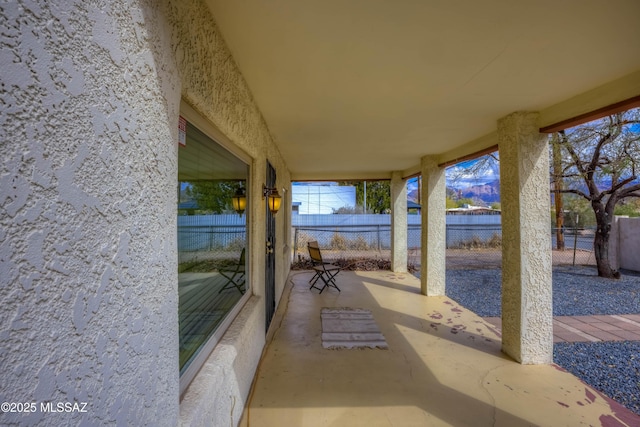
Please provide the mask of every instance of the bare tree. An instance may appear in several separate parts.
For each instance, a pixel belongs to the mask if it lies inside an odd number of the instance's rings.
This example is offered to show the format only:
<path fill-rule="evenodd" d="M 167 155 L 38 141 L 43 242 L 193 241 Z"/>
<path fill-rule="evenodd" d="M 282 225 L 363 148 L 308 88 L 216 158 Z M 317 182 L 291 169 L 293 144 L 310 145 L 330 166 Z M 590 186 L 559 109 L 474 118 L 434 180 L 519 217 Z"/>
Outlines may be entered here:
<path fill-rule="evenodd" d="M 461 182 L 470 177 L 477 179 L 487 176 L 499 177 L 499 155 L 498 151 L 496 151 L 471 160 L 462 162 L 451 167 L 447 168 L 447 178 L 454 183 Z"/>
<path fill-rule="evenodd" d="M 612 268 L 609 257 L 609 240 L 615 206 L 624 199 L 640 196 L 640 109 L 634 109 L 613 115 L 592 122 L 559 132 L 556 138 L 551 138 L 552 150 L 559 148 L 562 155 L 562 174 L 552 173 L 552 179 L 562 179 L 564 185 L 559 192 L 577 194 L 589 202 L 594 212 L 596 220 L 596 229 L 594 241 L 594 250 L 598 273 L 600 277 L 615 278 L 620 277 L 619 273 Z"/>

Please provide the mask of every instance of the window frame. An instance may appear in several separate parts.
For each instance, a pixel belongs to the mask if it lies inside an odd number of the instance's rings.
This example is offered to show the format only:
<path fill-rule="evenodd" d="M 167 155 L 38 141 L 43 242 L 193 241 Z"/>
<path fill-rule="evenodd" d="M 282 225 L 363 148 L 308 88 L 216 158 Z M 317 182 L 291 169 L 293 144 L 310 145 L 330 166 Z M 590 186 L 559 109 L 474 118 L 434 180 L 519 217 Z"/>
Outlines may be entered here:
<path fill-rule="evenodd" d="M 253 159 L 229 140 L 226 136 L 197 112 L 188 104 L 183 99 L 180 104 L 180 115 L 214 142 L 224 148 L 248 166 L 247 183 L 247 208 L 244 214 L 246 218 L 246 256 L 245 281 L 246 291 L 231 310 L 227 314 L 209 338 L 203 344 L 179 378 L 179 392 L 181 399 L 187 389 L 207 360 L 225 333 L 253 294 L 250 268 L 252 235 L 251 228 L 251 187 L 253 172 Z M 179 311 L 179 296 L 177 302 L 176 311 Z M 176 289 L 178 286 L 178 278 L 176 274 Z M 176 252 L 178 239 L 176 234 Z"/>

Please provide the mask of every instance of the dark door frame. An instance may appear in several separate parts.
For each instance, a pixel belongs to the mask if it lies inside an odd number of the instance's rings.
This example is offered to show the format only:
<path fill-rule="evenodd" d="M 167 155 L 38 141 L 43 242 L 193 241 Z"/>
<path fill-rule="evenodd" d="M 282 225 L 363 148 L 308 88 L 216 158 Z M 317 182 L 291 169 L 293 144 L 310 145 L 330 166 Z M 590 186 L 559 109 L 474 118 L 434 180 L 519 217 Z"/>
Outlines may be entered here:
<path fill-rule="evenodd" d="M 265 203 L 266 227 L 266 247 L 265 270 L 265 293 L 266 323 L 265 328 L 267 332 L 275 311 L 275 256 L 276 234 L 276 228 L 275 215 L 269 210 L 267 202 Z M 276 172 L 272 165 L 267 160 L 266 183 L 267 188 L 275 188 L 276 184 Z"/>

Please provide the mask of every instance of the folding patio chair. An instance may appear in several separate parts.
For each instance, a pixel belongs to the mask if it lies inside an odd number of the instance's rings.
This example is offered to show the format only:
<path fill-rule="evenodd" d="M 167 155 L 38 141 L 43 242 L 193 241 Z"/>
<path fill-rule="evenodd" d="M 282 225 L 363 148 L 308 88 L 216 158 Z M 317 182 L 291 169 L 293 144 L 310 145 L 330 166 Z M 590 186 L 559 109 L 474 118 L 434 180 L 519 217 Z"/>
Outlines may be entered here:
<path fill-rule="evenodd" d="M 218 293 L 220 293 L 226 289 L 237 288 L 239 292 L 243 295 L 245 291 L 242 285 L 244 285 L 245 281 L 245 248 L 243 248 L 241 252 L 240 258 L 237 264 L 229 267 L 223 267 L 218 269 L 218 271 L 221 275 L 227 279 L 227 281 L 224 286 L 220 289 Z"/>
<path fill-rule="evenodd" d="M 317 241 L 309 241 L 307 244 L 308 247 L 312 247 L 318 250 L 319 252 L 319 245 Z M 316 266 L 322 264 L 331 264 L 329 263 L 324 261 L 320 263 L 315 260 L 312 257 L 311 262 L 312 260 L 312 266 Z M 314 275 L 309 281 L 310 284 L 313 280 L 318 278 L 319 274 L 318 272 L 314 270 Z"/>
<path fill-rule="evenodd" d="M 331 286 L 340 291 L 335 282 L 335 277 L 340 271 L 342 267 L 323 261 L 321 253 L 317 241 L 313 241 L 308 243 L 309 254 L 313 264 L 314 275 L 310 281 L 311 285 L 310 290 L 313 288 L 319 289 L 321 293 L 327 286 Z M 324 284 L 322 287 L 315 286 L 318 280 L 322 280 Z"/>

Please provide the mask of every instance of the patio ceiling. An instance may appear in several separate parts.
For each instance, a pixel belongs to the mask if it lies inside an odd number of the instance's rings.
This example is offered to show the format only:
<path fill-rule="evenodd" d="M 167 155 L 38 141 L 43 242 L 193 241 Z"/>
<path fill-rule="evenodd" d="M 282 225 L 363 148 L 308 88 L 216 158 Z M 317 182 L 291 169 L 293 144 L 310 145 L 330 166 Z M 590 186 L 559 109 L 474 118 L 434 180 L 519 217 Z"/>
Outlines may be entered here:
<path fill-rule="evenodd" d="M 391 171 L 415 172 L 423 155 L 435 155 L 444 162 L 495 144 L 496 120 L 514 111 L 541 111 L 542 126 L 640 94 L 640 0 L 547 0 L 525 1 L 503 0 L 414 0 L 307 1 L 293 0 L 206 0 L 295 180 L 389 177 Z M 614 81 L 609 89 L 597 88 Z"/>

